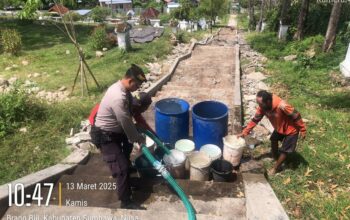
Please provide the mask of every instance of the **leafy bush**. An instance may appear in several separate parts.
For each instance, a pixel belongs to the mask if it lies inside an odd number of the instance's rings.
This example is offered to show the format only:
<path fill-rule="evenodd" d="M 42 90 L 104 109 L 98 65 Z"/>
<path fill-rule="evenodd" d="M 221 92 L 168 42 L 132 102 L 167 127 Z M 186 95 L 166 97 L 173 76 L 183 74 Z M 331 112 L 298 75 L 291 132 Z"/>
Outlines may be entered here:
<path fill-rule="evenodd" d="M 35 101 L 22 91 L 14 88 L 11 92 L 0 95 L 0 138 L 12 132 L 16 129 L 23 123 L 32 120 L 38 119 L 43 117 L 44 109 L 39 103 Z"/>
<path fill-rule="evenodd" d="M 266 12 L 266 18 L 267 30 L 270 31 L 277 31 L 279 27 L 279 15 L 278 10 L 270 10 Z"/>
<path fill-rule="evenodd" d="M 65 21 L 69 21 L 71 20 L 75 22 L 81 20 L 82 20 L 83 16 L 82 16 L 79 14 L 75 12 L 68 12 L 70 13 L 66 13 L 63 17 L 63 18 Z"/>
<path fill-rule="evenodd" d="M 17 30 L 13 29 L 3 29 L 5 30 L 1 31 L 1 44 L 4 52 L 9 53 L 13 55 L 17 55 L 20 51 L 22 46 L 22 42 L 20 33 Z"/>
<path fill-rule="evenodd" d="M 185 33 L 182 31 L 178 31 L 175 35 L 177 40 L 178 40 L 179 43 L 184 43 L 185 41 Z"/>
<path fill-rule="evenodd" d="M 160 22 L 161 24 L 168 23 L 171 18 L 170 14 L 164 13 L 165 14 L 160 14 L 159 16 Z"/>
<path fill-rule="evenodd" d="M 192 2 L 189 0 L 181 0 L 179 1 L 181 6 L 177 8 L 172 11 L 171 12 L 171 16 L 177 19 L 182 20 L 190 20 L 190 13 L 194 6 Z"/>
<path fill-rule="evenodd" d="M 91 49 L 96 50 L 100 50 L 105 47 L 110 47 L 110 44 L 108 36 L 106 30 L 104 26 L 98 26 L 100 27 L 96 27 L 93 32 L 89 39 L 89 41 L 88 43 Z"/>
<path fill-rule="evenodd" d="M 111 14 L 111 10 L 110 8 L 102 7 L 96 7 L 92 9 L 91 14 L 91 18 L 96 22 L 101 22 L 105 20 L 107 16 Z"/>

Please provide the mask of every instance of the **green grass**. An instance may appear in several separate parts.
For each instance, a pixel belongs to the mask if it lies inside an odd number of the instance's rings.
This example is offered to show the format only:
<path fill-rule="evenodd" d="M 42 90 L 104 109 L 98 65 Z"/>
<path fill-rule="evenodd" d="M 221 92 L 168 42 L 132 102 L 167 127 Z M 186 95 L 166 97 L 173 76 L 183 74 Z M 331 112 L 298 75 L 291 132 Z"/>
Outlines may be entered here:
<path fill-rule="evenodd" d="M 299 142 L 297 153 L 290 158 L 288 167 L 285 171 L 269 180 L 277 195 L 292 218 L 299 219 L 349 219 L 350 213 L 350 104 L 350 93 L 349 88 L 343 87 L 329 75 L 331 71 L 340 77 L 339 64 L 345 57 L 347 46 L 340 43 L 336 44 L 334 50 L 327 54 L 320 52 L 323 41 L 323 36 L 313 36 L 299 42 L 279 42 L 276 38 L 276 33 L 251 33 L 247 38 L 252 47 L 269 58 L 266 69 L 272 74 L 268 81 L 272 86 L 274 92 L 285 98 L 301 112 L 302 116 L 308 120 L 307 125 L 308 135 L 306 140 Z M 298 57 L 296 62 L 283 61 L 283 57 L 295 53 Z M 305 54 L 311 49 L 316 52 L 315 58 L 310 58 Z M 269 147 L 269 143 L 265 143 L 265 147 Z"/>
<path fill-rule="evenodd" d="M 31 120 L 26 120 L 15 125 L 15 132 L 11 132 L 4 137 L 0 139 L 0 184 L 2 184 L 57 163 L 70 153 L 66 148 L 65 139 L 72 128 L 78 129 L 81 120 L 86 119 L 93 105 L 100 101 L 104 89 L 121 78 L 131 63 L 138 64 L 147 71 L 144 64 L 165 58 L 172 48 L 170 41 L 170 31 L 166 29 L 164 35 L 150 43 L 132 45 L 133 49 L 129 52 L 124 52 L 116 48 L 110 49 L 103 58 L 95 58 L 95 53 L 87 47 L 89 34 L 93 31 L 93 26 L 85 25 L 76 26 L 78 34 L 78 41 L 84 49 L 88 57 L 87 61 L 102 88 L 100 90 L 93 86 L 89 86 L 92 90 L 91 96 L 85 98 L 75 97 L 70 101 L 48 105 L 35 101 L 38 105 L 42 105 L 43 112 L 41 117 Z M 51 91 L 56 90 L 62 86 L 71 87 L 78 67 L 78 60 L 76 52 L 73 46 L 55 26 L 49 24 L 45 25 L 24 23 L 17 20 L 5 19 L 0 21 L 0 30 L 5 27 L 18 29 L 22 36 L 23 50 L 19 56 L 11 56 L 4 54 L 0 54 L 0 76 L 7 78 L 15 76 L 23 81 L 27 79 L 28 74 L 41 73 L 41 77 L 29 79 L 36 82 L 40 88 Z M 199 31 L 192 33 L 184 33 L 184 39 L 189 42 L 191 38 L 201 39 L 207 32 Z M 14 64 L 19 66 L 11 71 L 4 71 L 5 68 Z M 19 132 L 20 127 L 27 127 L 28 133 Z M 26 66 L 21 65 L 22 60 L 28 60 L 30 65 Z M 80 95 L 79 85 L 74 95 Z M 66 55 L 66 50 L 70 50 L 70 54 Z M 91 85 L 92 79 L 88 79 Z"/>
<path fill-rule="evenodd" d="M 72 86 L 79 62 L 76 51 L 73 46 L 68 40 L 54 25 L 24 24 L 20 24 L 16 21 L 12 22 L 0 22 L 0 28 L 9 27 L 17 29 L 22 34 L 24 47 L 22 53 L 19 57 L 14 57 L 6 55 L 0 55 L 0 69 L 4 69 L 8 66 L 15 64 L 19 67 L 11 71 L 2 71 L 5 77 L 15 76 L 21 79 L 26 79 L 28 74 L 35 73 L 45 73 L 48 75 L 33 79 L 42 89 L 54 90 L 64 85 L 68 87 Z M 87 53 L 87 61 L 98 81 L 103 86 L 109 85 L 120 77 L 132 63 L 140 64 L 143 68 L 147 62 L 151 62 L 156 58 L 160 59 L 170 52 L 171 46 L 169 43 L 169 31 L 164 32 L 164 36 L 148 44 L 135 44 L 130 52 L 125 53 L 117 48 L 113 48 L 106 53 L 104 57 L 99 59 L 95 57 L 94 51 L 91 51 L 87 45 L 89 37 L 94 27 L 85 25 L 78 25 L 77 28 L 78 41 Z M 27 60 L 31 63 L 27 66 L 20 65 L 22 60 Z M 67 55 L 65 50 L 70 50 L 71 54 Z"/>
<path fill-rule="evenodd" d="M 49 166 L 55 164 L 68 155 L 69 151 L 65 146 L 65 138 L 69 133 L 71 128 L 75 128 L 76 132 L 80 126 L 80 121 L 87 117 L 93 102 L 91 99 L 85 99 L 78 102 L 72 101 L 51 105 L 40 103 L 41 107 L 43 110 L 41 118 L 34 121 L 27 121 L 26 123 L 22 123 L 22 126 L 27 128 L 27 132 L 23 133 L 19 131 L 9 134 L 0 140 L 0 184 L 2 184 Z"/>
<path fill-rule="evenodd" d="M 247 17 L 247 13 L 239 13 L 241 14 L 237 14 L 237 16 L 238 28 L 246 31 L 248 30 L 249 22 Z"/>

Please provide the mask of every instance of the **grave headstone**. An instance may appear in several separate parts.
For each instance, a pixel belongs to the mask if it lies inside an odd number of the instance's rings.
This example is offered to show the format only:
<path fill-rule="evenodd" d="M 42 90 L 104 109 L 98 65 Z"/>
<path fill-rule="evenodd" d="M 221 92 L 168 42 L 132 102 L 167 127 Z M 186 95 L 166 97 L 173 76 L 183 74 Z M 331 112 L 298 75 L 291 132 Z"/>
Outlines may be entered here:
<path fill-rule="evenodd" d="M 179 26 L 181 30 L 187 30 L 188 26 L 188 22 L 184 20 L 179 22 Z"/>
<path fill-rule="evenodd" d="M 286 40 L 287 35 L 288 31 L 289 25 L 284 25 L 280 24 L 278 35 L 278 39 L 282 40 Z"/>
<path fill-rule="evenodd" d="M 266 22 L 262 22 L 261 32 L 263 32 L 266 28 L 266 24 L 267 26 Z"/>
<path fill-rule="evenodd" d="M 350 77 L 350 43 L 349 45 L 346 56 L 345 60 L 341 63 L 340 64 L 340 69 L 343 75 L 348 78 Z"/>
<path fill-rule="evenodd" d="M 131 47 L 130 36 L 130 32 L 131 26 L 129 23 L 125 22 L 120 22 L 116 24 L 115 32 L 117 33 L 118 47 L 125 50 L 129 50 Z"/>
<path fill-rule="evenodd" d="M 198 24 L 199 23 L 195 22 L 193 24 L 193 30 L 196 31 L 198 30 Z"/>

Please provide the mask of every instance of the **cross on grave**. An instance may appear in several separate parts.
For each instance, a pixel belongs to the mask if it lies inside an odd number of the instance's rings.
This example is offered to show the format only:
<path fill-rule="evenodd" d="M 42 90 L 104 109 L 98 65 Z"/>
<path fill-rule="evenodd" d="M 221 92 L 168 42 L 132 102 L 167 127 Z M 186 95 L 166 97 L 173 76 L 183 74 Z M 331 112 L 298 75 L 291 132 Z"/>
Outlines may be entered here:
<path fill-rule="evenodd" d="M 346 56 L 345 60 L 341 63 L 340 64 L 340 69 L 342 73 L 346 78 L 350 78 L 350 42 L 349 45 Z"/>

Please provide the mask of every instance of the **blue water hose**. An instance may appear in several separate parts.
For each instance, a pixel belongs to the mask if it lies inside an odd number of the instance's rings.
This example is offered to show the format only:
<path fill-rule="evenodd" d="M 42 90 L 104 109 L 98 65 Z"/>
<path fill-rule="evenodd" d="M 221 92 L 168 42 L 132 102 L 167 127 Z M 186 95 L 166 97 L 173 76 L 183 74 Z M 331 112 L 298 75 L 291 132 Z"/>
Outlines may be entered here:
<path fill-rule="evenodd" d="M 176 192 L 184 204 L 185 207 L 187 211 L 188 216 L 188 220 L 196 220 L 195 210 L 184 192 L 173 177 L 170 174 L 167 170 L 160 162 L 155 159 L 146 146 L 143 143 L 142 147 L 142 151 L 143 153 L 146 157 L 152 164 L 154 168 L 158 170 L 158 171 L 163 177 L 172 187 Z"/>

